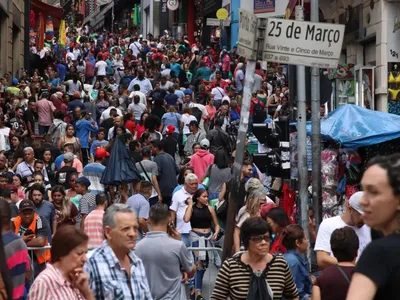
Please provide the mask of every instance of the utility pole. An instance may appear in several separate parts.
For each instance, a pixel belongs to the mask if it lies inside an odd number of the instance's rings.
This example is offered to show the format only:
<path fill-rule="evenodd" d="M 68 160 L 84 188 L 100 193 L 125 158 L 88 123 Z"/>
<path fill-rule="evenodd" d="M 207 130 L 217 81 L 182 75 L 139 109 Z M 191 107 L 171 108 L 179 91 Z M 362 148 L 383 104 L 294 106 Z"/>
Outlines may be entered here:
<path fill-rule="evenodd" d="M 300 208 L 301 225 L 305 232 L 306 237 L 309 238 L 309 228 L 308 205 L 308 192 L 307 188 L 308 182 L 307 153 L 306 117 L 306 93 L 305 70 L 305 66 L 297 65 L 297 70 L 296 74 L 297 80 L 297 112 L 298 118 L 297 125 L 298 145 L 297 143 L 298 159 L 298 174 L 299 188 Z M 304 10 L 303 6 L 296 6 L 295 15 L 296 13 L 296 21 L 304 21 Z"/>
<path fill-rule="evenodd" d="M 314 211 L 315 221 L 317 228 L 317 230 L 322 220 L 321 174 L 321 138 L 320 115 L 320 69 L 313 66 L 311 76 L 311 96 L 312 128 L 312 199 Z M 311 0 L 311 22 L 319 22 L 319 0 Z"/>
<path fill-rule="evenodd" d="M 230 193 L 227 219 L 225 239 L 224 242 L 223 260 L 230 257 L 232 253 L 233 238 L 235 226 L 235 218 L 237 211 L 237 202 L 239 195 L 239 189 L 241 173 L 241 169 L 243 162 L 246 137 L 248 130 L 248 126 L 250 114 L 250 104 L 252 97 L 252 90 L 254 82 L 253 76 L 255 72 L 255 68 L 256 60 L 248 60 L 247 62 L 244 87 L 240 122 L 237 142 L 235 159 L 233 167 L 232 178 L 232 189 Z"/>

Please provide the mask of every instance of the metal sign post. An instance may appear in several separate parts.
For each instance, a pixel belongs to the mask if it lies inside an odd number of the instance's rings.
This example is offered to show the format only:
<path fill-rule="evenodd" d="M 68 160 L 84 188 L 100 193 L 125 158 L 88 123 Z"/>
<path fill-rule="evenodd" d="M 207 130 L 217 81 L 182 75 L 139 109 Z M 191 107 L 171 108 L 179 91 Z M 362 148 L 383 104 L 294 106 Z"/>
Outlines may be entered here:
<path fill-rule="evenodd" d="M 237 207 L 238 195 L 240 183 L 241 169 L 243 162 L 246 138 L 250 115 L 250 104 L 252 96 L 252 89 L 254 84 L 254 80 L 253 76 L 255 72 L 256 57 L 257 49 L 256 43 L 257 23 L 257 17 L 253 14 L 243 10 L 239 10 L 239 37 L 238 50 L 240 54 L 248 59 L 246 69 L 242 103 L 241 110 L 240 122 L 236 147 L 236 152 L 231 182 L 233 187 L 230 192 L 225 239 L 224 243 L 223 260 L 231 256 L 232 254 L 233 237 L 235 225 L 235 218 L 237 211 Z"/>
<path fill-rule="evenodd" d="M 308 192 L 307 188 L 308 182 L 307 153 L 306 117 L 306 94 L 305 71 L 305 66 L 299 65 L 297 67 L 297 133 L 297 137 L 298 141 L 297 145 L 298 157 L 298 185 L 300 204 L 300 209 L 301 225 L 304 230 L 305 234 L 308 239 L 310 238 L 309 231 L 308 204 Z M 296 6 L 296 21 L 304 21 L 304 8 L 301 6 Z"/>
<path fill-rule="evenodd" d="M 312 201 L 314 210 L 315 222 L 318 230 L 319 225 L 322 221 L 322 217 L 321 172 L 321 145 L 320 110 L 320 69 L 313 66 L 311 76 L 311 107 L 312 117 L 311 115 L 312 123 Z M 311 0 L 311 22 L 319 22 L 319 0 Z"/>

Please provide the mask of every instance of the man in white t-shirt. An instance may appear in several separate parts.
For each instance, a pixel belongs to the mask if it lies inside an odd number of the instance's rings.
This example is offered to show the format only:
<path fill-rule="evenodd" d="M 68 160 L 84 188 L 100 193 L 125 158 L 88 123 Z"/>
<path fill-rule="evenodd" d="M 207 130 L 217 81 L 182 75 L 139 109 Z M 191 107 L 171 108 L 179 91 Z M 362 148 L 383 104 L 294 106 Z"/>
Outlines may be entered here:
<path fill-rule="evenodd" d="M 359 202 L 363 195 L 363 192 L 357 192 L 350 197 L 345 213 L 341 216 L 332 217 L 324 220 L 320 225 L 317 236 L 314 250 L 316 250 L 318 266 L 323 269 L 329 266 L 337 264 L 337 260 L 333 255 L 331 250 L 330 241 L 331 235 L 334 230 L 348 226 L 354 229 L 359 239 L 359 244 L 358 259 L 365 248 L 371 241 L 371 228 L 365 225 L 361 217 L 363 213 L 363 209 Z"/>
<path fill-rule="evenodd" d="M 190 246 L 190 242 L 189 235 L 191 228 L 190 222 L 184 222 L 184 217 L 187 206 L 186 201 L 188 198 L 192 198 L 193 195 L 196 191 L 198 187 L 198 177 L 193 173 L 191 173 L 186 176 L 185 181 L 183 188 L 175 193 L 172 198 L 172 203 L 170 207 L 171 213 L 171 218 L 175 224 L 176 220 L 176 227 L 177 231 L 181 234 L 182 240 L 188 248 Z"/>
<path fill-rule="evenodd" d="M 129 49 L 131 49 L 134 56 L 137 57 L 138 57 L 138 53 L 139 55 L 141 48 L 142 50 L 142 46 L 137 40 L 137 38 L 135 38 L 134 42 L 130 44 Z"/>
<path fill-rule="evenodd" d="M 95 72 L 96 76 L 100 76 L 102 77 L 106 76 L 106 74 L 107 64 L 100 55 L 99 57 L 99 61 L 96 62 L 95 67 Z"/>

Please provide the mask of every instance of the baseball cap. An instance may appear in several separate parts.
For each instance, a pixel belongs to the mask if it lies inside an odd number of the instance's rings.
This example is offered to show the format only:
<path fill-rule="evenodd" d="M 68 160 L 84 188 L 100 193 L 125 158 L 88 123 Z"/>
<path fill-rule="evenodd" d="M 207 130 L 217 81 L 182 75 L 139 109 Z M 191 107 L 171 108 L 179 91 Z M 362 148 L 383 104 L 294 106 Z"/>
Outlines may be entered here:
<path fill-rule="evenodd" d="M 363 195 L 363 192 L 361 191 L 359 192 L 357 192 L 352 195 L 349 200 L 349 205 L 355 210 L 361 214 L 363 214 L 364 213 L 363 208 L 360 204 L 359 202 L 361 199 Z"/>
<path fill-rule="evenodd" d="M 77 184 L 81 184 L 87 186 L 85 187 L 89 187 L 91 184 L 88 178 L 84 176 L 77 178 L 75 182 Z"/>
<path fill-rule="evenodd" d="M 201 139 L 200 146 L 200 147 L 205 148 L 209 149 L 208 148 L 210 147 L 210 143 L 208 139 L 203 139 L 202 141 Z"/>
<path fill-rule="evenodd" d="M 110 156 L 110 153 L 108 152 L 103 148 L 97 148 L 95 154 L 96 157 L 102 159 L 100 158 L 104 158 Z"/>
<path fill-rule="evenodd" d="M 12 85 L 18 85 L 19 83 L 18 79 L 17 78 L 13 78 L 12 81 Z"/>
<path fill-rule="evenodd" d="M 19 211 L 30 210 L 35 210 L 35 207 L 32 201 L 28 200 L 22 200 L 19 206 Z"/>
<path fill-rule="evenodd" d="M 173 125 L 168 125 L 167 128 L 167 134 L 169 135 L 175 132 L 175 126 Z"/>
<path fill-rule="evenodd" d="M 64 155 L 64 159 L 63 160 L 67 162 L 72 162 L 74 159 L 74 154 L 70 152 L 66 152 Z"/>
<path fill-rule="evenodd" d="M 189 122 L 190 123 L 186 125 L 189 126 L 190 126 L 194 125 L 198 127 L 199 125 L 197 121 L 195 120 L 193 120 Z"/>

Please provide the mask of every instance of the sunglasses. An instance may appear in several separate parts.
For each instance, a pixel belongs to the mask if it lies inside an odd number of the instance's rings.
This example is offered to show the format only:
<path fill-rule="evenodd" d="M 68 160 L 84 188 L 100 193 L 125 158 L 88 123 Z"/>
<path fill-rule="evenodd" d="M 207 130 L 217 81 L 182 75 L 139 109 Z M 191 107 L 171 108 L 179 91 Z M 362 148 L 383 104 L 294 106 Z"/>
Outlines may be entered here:
<path fill-rule="evenodd" d="M 268 243 L 270 242 L 270 237 L 267 233 L 267 235 L 263 235 L 252 237 L 250 237 L 250 240 L 257 244 L 261 243 L 263 240 Z"/>

